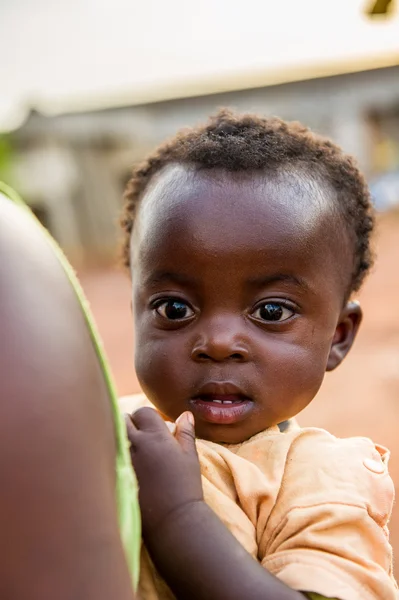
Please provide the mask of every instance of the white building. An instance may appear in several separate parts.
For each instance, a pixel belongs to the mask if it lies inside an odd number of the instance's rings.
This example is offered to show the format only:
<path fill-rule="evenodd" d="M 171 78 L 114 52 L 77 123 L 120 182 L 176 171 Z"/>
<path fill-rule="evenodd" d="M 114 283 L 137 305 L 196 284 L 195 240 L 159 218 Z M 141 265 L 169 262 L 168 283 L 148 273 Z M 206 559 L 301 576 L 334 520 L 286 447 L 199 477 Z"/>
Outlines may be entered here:
<path fill-rule="evenodd" d="M 90 260 L 113 260 L 117 235 L 116 222 L 119 214 L 123 189 L 132 165 L 138 162 L 157 144 L 180 128 L 203 121 L 220 106 L 229 106 L 241 111 L 252 111 L 264 115 L 276 115 L 289 120 L 299 120 L 316 131 L 330 136 L 346 150 L 356 156 L 367 175 L 398 167 L 399 127 L 399 62 L 391 58 L 387 65 L 375 69 L 361 64 L 355 69 L 337 69 L 298 73 L 293 72 L 276 74 L 271 78 L 243 81 L 241 91 L 239 81 L 221 83 L 198 94 L 189 89 L 168 99 L 161 99 L 137 105 L 116 106 L 103 109 L 48 116 L 33 112 L 19 130 L 14 133 L 15 155 L 14 183 L 59 241 L 73 261 Z M 211 90 L 224 88 L 229 91 L 215 93 Z"/>

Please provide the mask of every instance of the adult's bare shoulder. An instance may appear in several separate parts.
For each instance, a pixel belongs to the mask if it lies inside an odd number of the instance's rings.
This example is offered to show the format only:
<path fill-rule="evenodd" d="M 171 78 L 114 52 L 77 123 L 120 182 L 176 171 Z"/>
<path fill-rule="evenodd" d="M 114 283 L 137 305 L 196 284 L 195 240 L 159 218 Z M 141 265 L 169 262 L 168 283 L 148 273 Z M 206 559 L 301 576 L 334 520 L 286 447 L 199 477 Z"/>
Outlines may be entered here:
<path fill-rule="evenodd" d="M 132 587 L 119 532 L 115 487 L 115 469 L 116 449 L 112 414 L 103 375 L 79 304 L 68 280 L 54 253 L 29 216 L 0 194 L 0 528 L 0 597 L 4 600 L 31 600 L 53 598 L 60 600 L 105 600 L 110 598 L 133 599 Z"/>

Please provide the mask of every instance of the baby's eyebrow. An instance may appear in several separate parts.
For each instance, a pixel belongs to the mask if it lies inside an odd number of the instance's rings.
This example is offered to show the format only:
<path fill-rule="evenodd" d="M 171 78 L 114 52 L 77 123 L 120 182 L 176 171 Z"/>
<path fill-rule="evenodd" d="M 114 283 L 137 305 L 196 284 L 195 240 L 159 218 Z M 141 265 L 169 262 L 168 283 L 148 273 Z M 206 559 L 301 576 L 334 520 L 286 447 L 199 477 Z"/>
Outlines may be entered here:
<path fill-rule="evenodd" d="M 305 291 L 310 292 L 312 291 L 307 282 L 301 277 L 292 274 L 284 273 L 275 273 L 267 275 L 249 279 L 248 282 L 249 285 L 255 287 L 265 287 L 274 283 L 281 282 L 285 282 L 290 283 L 296 286 L 301 288 Z"/>
<path fill-rule="evenodd" d="M 146 279 L 145 284 L 148 286 L 154 286 L 159 285 L 165 283 L 175 283 L 185 285 L 189 285 L 194 286 L 199 284 L 198 280 L 188 275 L 176 272 L 166 271 L 157 271 L 150 274 Z"/>

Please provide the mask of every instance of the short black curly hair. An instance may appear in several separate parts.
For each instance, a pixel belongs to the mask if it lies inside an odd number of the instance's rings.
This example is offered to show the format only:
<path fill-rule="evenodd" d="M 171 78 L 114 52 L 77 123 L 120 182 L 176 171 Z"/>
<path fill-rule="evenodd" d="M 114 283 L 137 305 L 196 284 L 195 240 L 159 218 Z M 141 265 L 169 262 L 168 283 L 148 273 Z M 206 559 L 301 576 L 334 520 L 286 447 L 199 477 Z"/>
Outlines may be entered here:
<path fill-rule="evenodd" d="M 156 149 L 143 163 L 134 170 L 126 188 L 121 223 L 124 234 L 122 245 L 122 259 L 125 266 L 130 268 L 130 239 L 139 203 L 152 177 L 168 164 L 174 163 L 191 165 L 199 169 L 211 169 L 216 168 L 231 172 L 275 171 L 290 167 L 305 169 L 309 173 L 315 174 L 335 191 L 337 205 L 353 240 L 354 256 L 352 275 L 348 295 L 359 289 L 373 262 L 370 240 L 374 225 L 374 214 L 368 187 L 353 158 L 345 153 L 336 145 L 329 140 L 313 133 L 299 123 L 289 123 L 277 118 L 265 118 L 248 114 L 241 115 L 223 108 L 204 125 L 179 132 L 176 136 Z"/>

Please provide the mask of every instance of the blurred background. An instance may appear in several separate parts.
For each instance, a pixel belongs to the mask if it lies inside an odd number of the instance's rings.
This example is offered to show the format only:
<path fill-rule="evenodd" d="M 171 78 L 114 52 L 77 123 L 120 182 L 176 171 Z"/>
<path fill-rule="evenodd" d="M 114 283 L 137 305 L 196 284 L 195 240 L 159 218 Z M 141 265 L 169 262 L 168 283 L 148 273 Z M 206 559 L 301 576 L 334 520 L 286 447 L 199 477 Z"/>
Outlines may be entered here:
<path fill-rule="evenodd" d="M 117 223 L 123 190 L 133 165 L 178 128 L 200 122 L 221 106 L 302 121 L 316 131 L 329 136 L 357 158 L 368 179 L 378 213 L 377 265 L 360 295 L 365 312 L 364 325 L 353 351 L 342 367 L 326 377 L 325 384 L 315 401 L 300 417 L 301 424 L 323 426 L 337 435 L 365 435 L 392 449 L 391 472 L 399 487 L 399 5 L 392 0 L 229 0 L 168 0 L 67 0 L 0 0 L 0 178 L 17 189 L 64 249 L 77 270 L 92 306 L 121 395 L 138 391 L 133 364 L 133 329 L 131 324 L 129 278 L 116 267 Z M 399 508 L 392 517 L 392 544 L 399 555 Z"/>

